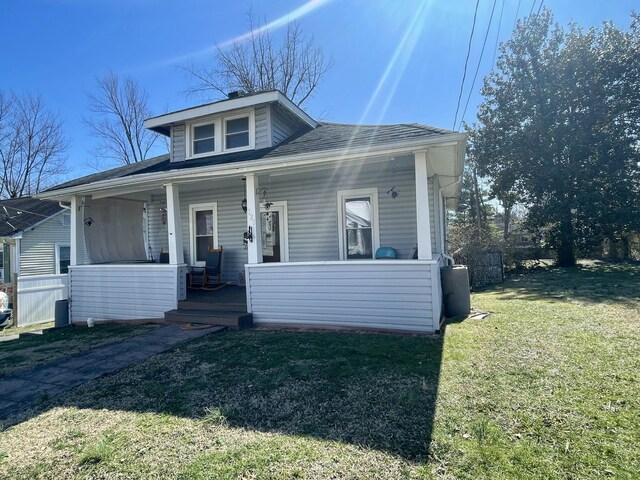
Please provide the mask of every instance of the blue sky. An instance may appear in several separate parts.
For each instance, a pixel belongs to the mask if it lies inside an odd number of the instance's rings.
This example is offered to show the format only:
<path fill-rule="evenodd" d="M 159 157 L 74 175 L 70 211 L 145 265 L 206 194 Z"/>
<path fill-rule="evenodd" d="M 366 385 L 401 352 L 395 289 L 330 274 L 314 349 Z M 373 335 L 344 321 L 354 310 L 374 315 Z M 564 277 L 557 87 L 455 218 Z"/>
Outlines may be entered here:
<path fill-rule="evenodd" d="M 133 77 L 148 91 L 152 111 L 157 114 L 202 103 L 199 99 L 186 97 L 183 92 L 194 82 L 179 65 L 204 64 L 213 60 L 213 45 L 246 33 L 246 13 L 251 5 L 256 15 L 268 22 L 281 19 L 280 26 L 295 10 L 304 12 L 298 19 L 306 35 L 312 35 L 327 55 L 333 56 L 334 65 L 305 108 L 312 116 L 329 121 L 351 123 L 381 123 L 418 122 L 452 129 L 476 0 L 271 0 L 267 1 L 141 0 L 8 0 L 2 2 L 0 21 L 0 41 L 3 46 L 0 67 L 0 90 L 40 92 L 49 108 L 60 114 L 69 143 L 70 178 L 93 172 L 87 165 L 93 141 L 81 118 L 89 116 L 87 95 L 95 90 L 95 77 L 109 71 Z M 598 25 L 606 19 L 627 28 L 631 11 L 637 4 L 637 0 L 584 0 L 579 2 L 566 0 L 548 0 L 543 3 L 553 11 L 557 21 L 564 23 L 572 21 L 584 26 Z M 474 121 L 483 76 L 491 69 L 502 0 L 497 0 L 496 10 L 476 83 L 472 92 L 465 120 Z M 480 5 L 461 110 L 468 95 L 494 0 L 480 0 Z M 509 39 L 516 16 L 523 18 L 530 12 L 534 0 L 505 0 L 499 40 Z"/>

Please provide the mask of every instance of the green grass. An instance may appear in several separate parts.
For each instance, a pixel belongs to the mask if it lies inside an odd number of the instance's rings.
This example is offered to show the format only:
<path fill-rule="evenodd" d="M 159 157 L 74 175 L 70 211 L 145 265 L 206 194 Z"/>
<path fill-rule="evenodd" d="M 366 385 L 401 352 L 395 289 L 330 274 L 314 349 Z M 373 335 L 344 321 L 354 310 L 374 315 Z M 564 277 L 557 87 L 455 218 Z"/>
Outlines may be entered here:
<path fill-rule="evenodd" d="M 51 399 L 30 411 L 9 419 L 9 427 L 0 436 L 0 478 L 176 478 L 180 479 L 293 478 L 463 478 L 468 479 L 537 478 L 637 478 L 640 465 L 637 447 L 640 443 L 640 265 L 611 265 L 592 262 L 571 270 L 550 269 L 513 278 L 506 283 L 473 296 L 473 305 L 492 314 L 484 320 L 467 320 L 449 325 L 443 337 L 332 333 L 249 331 L 209 336 Z"/>
<path fill-rule="evenodd" d="M 12 325 L 0 331 L 0 337 L 5 336 L 38 331 L 51 328 L 55 325 L 51 322 L 46 323 L 33 325 L 29 325 L 21 327 L 16 327 Z"/>
<path fill-rule="evenodd" d="M 72 354 L 78 353 L 148 331 L 158 327 L 151 325 L 99 325 L 93 328 L 81 327 L 68 327 L 48 331 L 41 335 L 25 335 L 15 340 L 0 342 L 0 377 L 48 363 Z M 20 333 L 25 333 L 16 329 Z"/>

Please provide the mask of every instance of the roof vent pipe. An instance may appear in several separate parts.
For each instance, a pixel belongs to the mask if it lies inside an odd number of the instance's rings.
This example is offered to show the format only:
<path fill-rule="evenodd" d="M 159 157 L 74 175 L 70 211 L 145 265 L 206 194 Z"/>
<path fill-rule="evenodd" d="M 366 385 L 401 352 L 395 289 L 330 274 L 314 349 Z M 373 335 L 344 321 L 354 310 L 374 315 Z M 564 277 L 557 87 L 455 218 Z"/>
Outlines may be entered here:
<path fill-rule="evenodd" d="M 238 91 L 234 91 L 227 93 L 228 99 L 233 99 L 245 96 L 247 94 L 242 90 L 236 90 Z"/>

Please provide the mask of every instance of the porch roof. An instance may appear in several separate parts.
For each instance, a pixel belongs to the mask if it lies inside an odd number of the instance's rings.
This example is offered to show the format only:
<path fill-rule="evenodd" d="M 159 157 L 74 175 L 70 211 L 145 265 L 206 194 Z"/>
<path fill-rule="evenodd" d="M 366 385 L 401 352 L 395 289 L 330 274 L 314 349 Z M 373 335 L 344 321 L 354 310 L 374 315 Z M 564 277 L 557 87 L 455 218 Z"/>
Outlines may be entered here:
<path fill-rule="evenodd" d="M 44 198 L 56 198 L 56 194 L 68 189 L 81 190 L 78 187 L 100 184 L 104 182 L 144 175 L 145 179 L 162 173 L 181 172 L 187 170 L 256 161 L 280 160 L 285 161 L 301 157 L 334 155 L 343 156 L 363 152 L 363 155 L 374 155 L 377 150 L 383 150 L 389 147 L 407 146 L 409 150 L 418 147 L 422 142 L 426 145 L 442 142 L 463 142 L 466 138 L 466 134 L 419 124 L 368 125 L 343 124 L 323 122 L 317 128 L 301 130 L 290 138 L 274 147 L 252 150 L 188 160 L 180 162 L 171 162 L 168 154 L 160 156 L 134 164 L 116 168 L 79 178 L 53 187 L 40 194 Z"/>

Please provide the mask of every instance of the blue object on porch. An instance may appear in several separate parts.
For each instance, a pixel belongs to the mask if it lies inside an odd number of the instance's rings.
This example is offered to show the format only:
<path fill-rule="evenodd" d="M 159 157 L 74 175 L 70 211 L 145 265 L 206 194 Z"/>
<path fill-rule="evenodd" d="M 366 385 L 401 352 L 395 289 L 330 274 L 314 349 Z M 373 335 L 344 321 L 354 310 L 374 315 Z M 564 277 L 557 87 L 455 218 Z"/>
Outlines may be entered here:
<path fill-rule="evenodd" d="M 391 247 L 381 247 L 376 250 L 375 259 L 395 259 L 397 258 L 397 254 L 395 249 Z"/>
<path fill-rule="evenodd" d="M 189 288 L 215 289 L 224 286 L 221 282 L 221 269 L 223 248 L 221 247 L 218 249 L 209 250 L 205 258 L 205 267 L 196 266 L 192 266 L 189 273 L 188 284 Z"/>

